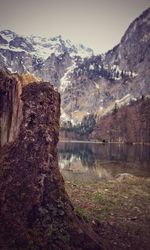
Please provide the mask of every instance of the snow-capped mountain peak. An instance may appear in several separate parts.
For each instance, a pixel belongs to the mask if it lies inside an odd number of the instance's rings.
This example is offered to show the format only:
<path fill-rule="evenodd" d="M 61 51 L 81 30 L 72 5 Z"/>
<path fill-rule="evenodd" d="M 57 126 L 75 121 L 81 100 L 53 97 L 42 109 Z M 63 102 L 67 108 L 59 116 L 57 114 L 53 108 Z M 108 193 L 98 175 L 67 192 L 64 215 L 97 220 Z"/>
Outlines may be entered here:
<path fill-rule="evenodd" d="M 8 49 L 13 51 L 16 49 L 17 52 L 19 48 L 22 51 L 29 52 L 33 55 L 44 60 L 45 60 L 53 54 L 56 56 L 58 56 L 67 52 L 70 54 L 70 57 L 80 56 L 82 58 L 89 57 L 93 55 L 93 50 L 85 47 L 85 46 L 78 44 L 80 45 L 75 45 L 69 40 L 67 40 L 63 39 L 61 35 L 60 35 L 53 37 L 43 37 L 31 35 L 26 37 L 17 35 L 16 33 L 9 30 L 4 30 L 0 32 L 0 48 L 3 49 Z"/>
<path fill-rule="evenodd" d="M 0 34 L 8 43 L 12 40 L 17 36 L 16 33 L 13 32 L 9 30 L 4 30 L 0 32 Z"/>

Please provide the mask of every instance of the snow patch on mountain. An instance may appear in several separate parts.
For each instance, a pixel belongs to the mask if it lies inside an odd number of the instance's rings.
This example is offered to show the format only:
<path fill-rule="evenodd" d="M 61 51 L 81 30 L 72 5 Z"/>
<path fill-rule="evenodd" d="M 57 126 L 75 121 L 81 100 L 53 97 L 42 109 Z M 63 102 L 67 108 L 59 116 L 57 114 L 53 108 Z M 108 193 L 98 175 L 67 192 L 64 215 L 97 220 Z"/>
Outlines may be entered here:
<path fill-rule="evenodd" d="M 34 48 L 36 55 L 44 59 L 45 60 L 52 54 L 54 53 L 56 57 L 57 56 L 58 56 L 64 53 L 64 52 L 68 52 L 71 58 L 72 57 L 78 56 L 82 58 L 89 57 L 91 57 L 94 53 L 92 49 L 88 48 L 87 48 L 81 44 L 77 45 L 78 44 L 73 44 L 70 40 L 66 40 L 62 38 L 62 36 L 58 35 L 60 36 L 45 38 L 37 36 L 28 37 Z"/>
<path fill-rule="evenodd" d="M 15 52 L 26 52 L 26 51 L 20 48 L 10 47 L 8 46 L 10 45 L 0 45 L 0 49 L 7 50 Z"/>
<path fill-rule="evenodd" d="M 131 101 L 136 101 L 137 100 L 132 94 L 128 94 L 126 95 L 122 98 L 118 100 L 118 99 L 115 101 L 119 108 L 120 107 L 124 105 L 129 105 Z"/>
<path fill-rule="evenodd" d="M 61 107 L 61 113 L 60 120 L 62 124 L 64 123 L 71 122 L 72 125 L 76 125 L 77 123 L 67 114 L 66 113 Z"/>
<path fill-rule="evenodd" d="M 5 31 L 1 31 L 0 33 L 4 40 L 5 39 L 9 44 L 10 41 L 14 39 L 15 35 L 15 33 L 8 30 L 3 30 Z"/>
<path fill-rule="evenodd" d="M 118 65 L 114 64 L 115 65 L 112 65 L 110 69 L 112 73 L 112 79 L 117 80 L 121 80 L 123 77 L 124 76 L 132 78 L 136 77 L 138 74 L 136 72 L 124 70 L 121 70 Z"/>
<path fill-rule="evenodd" d="M 82 58 L 88 58 L 94 55 L 94 53 L 92 49 L 87 48 L 84 46 L 80 44 L 78 45 L 76 45 L 77 51 L 75 55 L 78 56 L 80 56 Z"/>
<path fill-rule="evenodd" d="M 100 87 L 99 84 L 98 84 L 95 82 L 94 81 L 96 89 L 98 89 L 99 91 Z"/>
<path fill-rule="evenodd" d="M 89 70 L 94 70 L 94 66 L 95 65 L 91 64 L 90 63 Z"/>
<path fill-rule="evenodd" d="M 72 72 L 73 74 L 73 72 L 76 67 L 76 63 L 74 62 L 71 66 L 67 68 L 67 70 L 62 78 L 61 77 L 60 84 L 61 82 L 60 87 L 60 91 L 63 92 L 65 91 L 66 87 L 68 87 L 70 83 L 70 76 Z"/>

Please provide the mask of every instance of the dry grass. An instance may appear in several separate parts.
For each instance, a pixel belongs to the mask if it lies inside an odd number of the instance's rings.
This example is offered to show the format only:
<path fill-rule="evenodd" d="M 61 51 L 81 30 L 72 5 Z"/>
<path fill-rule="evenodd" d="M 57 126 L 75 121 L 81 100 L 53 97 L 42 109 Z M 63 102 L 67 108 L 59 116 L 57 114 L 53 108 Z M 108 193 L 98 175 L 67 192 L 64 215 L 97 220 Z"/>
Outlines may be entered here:
<path fill-rule="evenodd" d="M 106 243 L 109 235 L 113 238 L 111 244 L 113 244 L 115 239 L 119 247 L 113 248 L 111 249 L 119 249 L 120 246 L 122 249 L 149 249 L 150 239 L 150 178 L 145 178 L 129 177 L 124 180 L 114 180 L 92 184 L 86 184 L 78 185 L 74 183 L 66 182 L 66 189 L 75 208 L 76 213 L 92 222 L 98 221 L 102 225 L 110 225 L 105 227 L 105 232 L 103 236 Z M 123 239 L 127 237 L 126 243 L 123 242 Z M 121 234 L 125 236 L 119 236 L 121 231 Z M 137 244 L 140 244 L 140 247 L 138 248 Z M 122 237 L 122 242 L 119 241 Z M 115 235 L 111 235 L 115 232 Z M 137 246 L 134 248 L 134 244 Z M 116 227 L 118 231 L 116 232 Z"/>

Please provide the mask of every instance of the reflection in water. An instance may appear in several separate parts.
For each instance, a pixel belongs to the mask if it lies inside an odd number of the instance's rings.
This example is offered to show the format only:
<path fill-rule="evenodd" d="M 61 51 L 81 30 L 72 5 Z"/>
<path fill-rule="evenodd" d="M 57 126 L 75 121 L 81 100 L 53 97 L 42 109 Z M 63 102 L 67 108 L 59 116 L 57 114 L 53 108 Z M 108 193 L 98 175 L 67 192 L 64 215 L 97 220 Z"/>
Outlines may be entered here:
<path fill-rule="evenodd" d="M 62 173 L 65 179 L 73 181 L 85 182 L 86 181 L 97 181 L 101 179 L 110 179 L 115 177 L 118 173 L 122 173 L 127 172 L 133 174 L 137 176 L 150 177 L 150 146 L 146 145 L 137 145 L 115 144 L 101 144 L 95 143 L 63 142 L 59 142 L 59 165 Z"/>

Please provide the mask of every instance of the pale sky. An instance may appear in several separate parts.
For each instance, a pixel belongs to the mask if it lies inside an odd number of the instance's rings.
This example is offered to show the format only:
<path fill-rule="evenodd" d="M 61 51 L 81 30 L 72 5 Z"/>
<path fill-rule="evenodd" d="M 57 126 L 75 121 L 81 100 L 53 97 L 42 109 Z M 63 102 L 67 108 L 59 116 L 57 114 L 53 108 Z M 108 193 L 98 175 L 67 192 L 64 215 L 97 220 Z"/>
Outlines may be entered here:
<path fill-rule="evenodd" d="M 9 29 L 21 35 L 36 35 L 50 37 L 61 35 L 65 39 L 69 39 L 75 43 L 80 43 L 91 48 L 98 53 L 103 53 L 112 48 L 119 43 L 119 41 L 131 22 L 143 12 L 146 8 L 150 7 L 150 0 L 0 0 L 0 30 Z"/>

